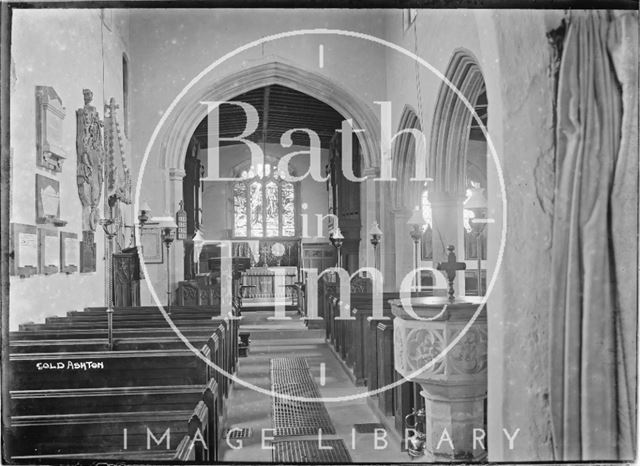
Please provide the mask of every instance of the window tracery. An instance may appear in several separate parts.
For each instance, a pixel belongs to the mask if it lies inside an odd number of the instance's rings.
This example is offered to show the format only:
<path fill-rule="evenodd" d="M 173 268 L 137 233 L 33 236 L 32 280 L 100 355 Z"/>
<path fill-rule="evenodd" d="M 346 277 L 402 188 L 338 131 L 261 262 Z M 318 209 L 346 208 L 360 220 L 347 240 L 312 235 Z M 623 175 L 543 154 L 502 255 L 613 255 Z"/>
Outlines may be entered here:
<path fill-rule="evenodd" d="M 251 167 L 247 170 L 243 170 L 240 176 L 241 180 L 233 183 L 234 222 L 233 237 L 240 238 L 294 237 L 296 233 L 295 223 L 296 207 L 296 190 L 294 184 L 283 179 L 285 174 L 278 170 L 275 164 L 266 163 Z"/>

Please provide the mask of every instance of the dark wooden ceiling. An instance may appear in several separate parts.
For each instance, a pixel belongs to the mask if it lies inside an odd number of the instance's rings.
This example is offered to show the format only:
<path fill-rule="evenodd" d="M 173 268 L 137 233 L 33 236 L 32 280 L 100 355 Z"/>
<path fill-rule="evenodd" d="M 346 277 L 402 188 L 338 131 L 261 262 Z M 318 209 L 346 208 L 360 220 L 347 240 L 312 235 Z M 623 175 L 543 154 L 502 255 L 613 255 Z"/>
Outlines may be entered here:
<path fill-rule="evenodd" d="M 488 103 L 487 99 L 486 90 L 479 95 L 474 108 L 475 111 L 485 127 L 485 129 L 487 124 L 488 118 Z M 471 123 L 470 134 L 469 138 L 475 140 L 485 141 L 485 137 L 476 120 L 472 117 Z"/>
<path fill-rule="evenodd" d="M 235 97 L 229 100 L 249 103 L 257 110 L 259 120 L 256 131 L 246 139 L 261 144 L 265 134 L 267 143 L 280 144 L 280 139 L 283 133 L 293 128 L 307 128 L 316 132 L 320 139 L 322 148 L 328 148 L 330 140 L 345 118 L 330 106 L 306 94 L 281 85 L 273 85 L 255 89 Z M 220 137 L 238 137 L 246 127 L 247 119 L 244 110 L 236 105 L 224 104 L 220 108 Z M 485 91 L 476 100 L 475 110 L 486 127 L 487 121 L 487 97 Z M 208 119 L 204 117 L 194 133 L 203 148 L 207 148 L 208 130 Z M 476 140 L 486 140 L 476 121 L 472 119 L 469 138 Z M 292 135 L 294 145 L 308 146 L 309 138 L 303 132 L 297 132 Z M 220 146 L 238 144 L 233 142 L 220 141 Z"/>
<path fill-rule="evenodd" d="M 283 133 L 293 128 L 305 128 L 315 131 L 319 136 L 322 148 L 328 148 L 330 140 L 345 118 L 330 106 L 308 95 L 281 85 L 272 85 L 253 90 L 237 96 L 229 100 L 249 103 L 257 110 L 259 121 L 256 131 L 246 139 L 261 144 L 265 135 L 265 142 L 280 144 L 280 139 Z M 220 107 L 219 127 L 220 137 L 237 137 L 243 132 L 247 124 L 247 118 L 243 108 L 230 104 L 224 104 Z M 208 130 L 208 119 L 204 118 L 196 129 L 195 134 L 203 148 L 207 148 Z M 292 135 L 293 143 L 296 145 L 309 146 L 309 137 L 304 132 L 297 132 Z M 220 146 L 238 143 L 221 141 Z"/>

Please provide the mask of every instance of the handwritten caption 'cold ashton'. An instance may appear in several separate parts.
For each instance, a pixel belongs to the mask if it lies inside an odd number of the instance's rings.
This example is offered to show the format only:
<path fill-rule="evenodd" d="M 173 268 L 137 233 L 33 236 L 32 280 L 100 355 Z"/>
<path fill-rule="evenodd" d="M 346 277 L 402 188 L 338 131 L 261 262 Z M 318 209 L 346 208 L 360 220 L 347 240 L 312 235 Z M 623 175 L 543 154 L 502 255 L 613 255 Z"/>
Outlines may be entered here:
<path fill-rule="evenodd" d="M 104 361 L 72 361 L 70 360 L 65 363 L 64 361 L 54 362 L 37 362 L 36 365 L 37 370 L 97 370 L 104 369 Z"/>

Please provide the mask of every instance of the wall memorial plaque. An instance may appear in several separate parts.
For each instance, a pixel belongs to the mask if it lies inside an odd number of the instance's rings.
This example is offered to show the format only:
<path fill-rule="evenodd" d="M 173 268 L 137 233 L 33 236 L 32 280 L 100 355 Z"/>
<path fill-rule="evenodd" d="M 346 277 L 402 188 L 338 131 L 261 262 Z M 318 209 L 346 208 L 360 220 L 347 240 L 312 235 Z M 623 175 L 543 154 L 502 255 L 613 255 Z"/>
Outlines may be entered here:
<path fill-rule="evenodd" d="M 38 273 L 38 243 L 37 230 L 36 226 L 13 223 L 11 227 L 12 260 L 10 266 L 10 274 L 23 277 L 27 277 Z"/>
<path fill-rule="evenodd" d="M 38 248 L 39 264 L 41 273 L 48 275 L 60 272 L 60 243 L 57 231 L 55 230 L 49 230 L 42 228 L 38 228 Z"/>
<path fill-rule="evenodd" d="M 145 228 L 141 233 L 142 251 L 144 262 L 150 264 L 159 263 L 163 263 L 163 246 L 160 229 L 156 228 Z"/>
<path fill-rule="evenodd" d="M 76 233 L 66 232 L 60 232 L 60 257 L 61 271 L 68 274 L 76 272 L 80 263 L 78 239 Z M 95 270 L 95 260 L 94 262 L 94 272 Z"/>
<path fill-rule="evenodd" d="M 62 101 L 56 92 L 52 87 L 40 86 L 36 86 L 35 92 L 36 102 L 36 137 L 37 165 L 57 173 L 62 171 L 63 163 L 66 157 L 66 153 L 63 147 L 63 121 L 67 110 L 62 106 Z"/>
<path fill-rule="evenodd" d="M 68 223 L 60 218 L 60 189 L 58 180 L 56 180 L 36 173 L 36 224 L 51 224 L 55 226 L 63 226 Z"/>

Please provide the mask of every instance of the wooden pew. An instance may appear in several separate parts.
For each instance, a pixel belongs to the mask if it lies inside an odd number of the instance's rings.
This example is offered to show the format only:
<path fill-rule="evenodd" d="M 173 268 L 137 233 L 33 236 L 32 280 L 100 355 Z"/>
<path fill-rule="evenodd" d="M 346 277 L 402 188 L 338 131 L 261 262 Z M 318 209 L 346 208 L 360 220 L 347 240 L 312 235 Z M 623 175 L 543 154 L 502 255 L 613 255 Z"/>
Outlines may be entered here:
<path fill-rule="evenodd" d="M 169 313 L 175 315 L 179 314 L 182 315 L 195 314 L 215 316 L 216 315 L 220 316 L 220 305 L 204 306 L 179 306 L 173 305 L 169 307 L 164 306 L 164 310 Z M 127 307 L 118 307 L 114 309 L 120 313 L 143 314 L 148 313 L 161 315 L 160 309 L 156 306 L 151 306 Z M 87 315 L 92 314 L 100 314 L 105 312 L 107 308 L 105 307 L 92 307 L 87 307 L 80 311 L 68 311 L 66 315 L 83 314 Z"/>
<path fill-rule="evenodd" d="M 328 323 L 328 341 L 334 343 L 336 351 L 352 370 L 356 384 L 366 384 L 370 392 L 402 378 L 393 368 L 393 320 L 373 320 L 372 297 L 371 293 L 351 293 L 351 316 L 355 317 L 355 321 L 339 321 L 332 325 Z M 413 409 L 416 402 L 420 402 L 420 396 L 415 396 L 414 392 L 419 394 L 419 387 L 411 382 L 405 382 L 394 389 L 378 394 L 375 401 L 385 415 L 395 415 L 395 425 L 400 433 L 404 428 L 403 419 Z M 399 299 L 399 292 L 384 292 L 383 297 L 383 316 L 393 319 L 388 300 Z M 329 317 L 332 318 L 339 314 L 340 301 L 337 295 L 329 296 L 328 309 Z M 428 293 L 413 293 L 414 296 Z"/>
<path fill-rule="evenodd" d="M 378 387 L 386 386 L 394 382 L 394 358 L 393 331 L 393 320 L 383 321 L 378 322 L 376 330 L 377 377 Z M 394 405 L 394 394 L 395 390 L 391 389 L 383 391 L 377 395 L 378 401 L 378 406 L 384 415 L 390 416 L 395 414 Z"/>
<path fill-rule="evenodd" d="M 208 450 L 202 448 L 187 452 L 184 444 L 189 435 L 183 436 L 175 453 L 141 452 L 140 458 L 149 459 L 211 458 L 204 456 L 214 454 L 216 459 L 222 397 L 228 393 L 229 379 L 221 376 L 193 354 L 173 332 L 157 309 L 142 310 L 143 314 L 134 315 L 139 308 L 127 309 L 133 319 L 123 319 L 128 327 L 114 329 L 116 351 L 87 351 L 87 349 L 101 349 L 106 342 L 106 319 L 102 319 L 103 308 L 79 312 L 73 311 L 66 318 L 55 318 L 44 324 L 33 324 L 18 332 L 11 332 L 12 354 L 10 358 L 16 420 L 15 434 L 19 437 L 26 430 L 30 432 L 24 439 L 30 438 L 34 430 L 49 425 L 72 425 L 99 424 L 91 416 L 113 421 L 118 415 L 111 410 L 134 404 L 143 419 L 153 425 L 156 418 L 152 413 L 162 413 L 166 422 L 173 422 L 184 410 L 169 401 L 171 397 L 175 398 L 171 383 L 188 393 L 205 381 L 210 370 L 219 376 L 220 384 L 213 377 L 201 397 L 208 401 L 205 416 L 202 404 L 197 408 L 198 413 L 191 416 L 189 426 L 195 423 L 206 424 L 213 436 Z M 196 343 L 203 355 L 228 372 L 234 373 L 237 362 L 237 348 L 229 345 L 237 344 L 238 322 L 224 317 L 202 318 L 202 313 L 184 309 L 178 317 L 193 326 L 180 327 L 192 343 Z M 59 401 L 58 407 L 72 406 L 83 412 L 54 414 L 52 418 L 42 418 L 40 414 L 27 414 L 43 408 L 53 399 Z M 92 360 L 94 369 L 82 370 L 67 369 L 76 363 L 80 365 Z M 123 422 L 132 428 L 133 440 L 143 434 L 135 432 L 137 424 L 125 416 Z M 42 448 L 34 458 L 52 458 L 59 456 L 56 452 L 44 454 Z M 146 412 L 141 399 L 158 402 Z M 124 386 L 109 386 L 109 381 L 124 381 Z M 113 458 L 126 457 L 116 451 L 112 451 Z M 84 401 L 79 403 L 69 401 L 79 397 Z M 135 458 L 140 452 L 126 452 Z M 94 411 L 85 409 L 89 403 Z M 57 429 L 69 433 L 68 428 Z M 105 406 L 109 411 L 101 411 Z M 191 398 L 181 397 L 192 402 Z M 57 369 L 60 364 L 65 368 Z"/>
<path fill-rule="evenodd" d="M 107 330 L 107 322 L 106 319 L 104 321 L 74 322 L 66 320 L 52 320 L 43 324 L 21 324 L 18 328 L 22 331 L 27 331 L 40 332 L 48 330 L 59 330 L 72 329 L 76 330 L 80 329 L 103 330 Z M 170 328 L 168 323 L 164 320 L 134 320 L 126 321 L 123 326 L 129 328 L 149 328 L 166 326 Z M 172 322 L 178 328 L 203 325 L 207 325 L 212 319 L 201 319 L 197 320 L 187 319 L 173 319 Z M 118 323 L 114 323 L 114 328 L 118 327 Z"/>
<path fill-rule="evenodd" d="M 337 292 L 338 283 L 334 282 L 330 282 L 325 279 L 318 281 L 318 316 L 324 318 L 325 332 L 325 338 L 329 341 L 332 332 L 331 331 L 333 323 L 333 319 L 331 317 L 330 301 Z"/>
<path fill-rule="evenodd" d="M 186 456 L 181 452 L 185 434 L 190 438 L 189 447 L 195 448 L 193 455 L 188 455 L 198 461 L 218 460 L 218 424 L 215 399 L 215 381 L 211 381 L 206 387 L 175 387 L 174 390 L 182 388 L 181 397 L 173 393 L 173 405 L 159 409 L 157 395 L 167 395 L 171 392 L 158 387 L 147 387 L 146 392 L 152 398 L 143 398 L 145 389 L 140 388 L 129 393 L 120 388 L 102 389 L 92 395 L 117 397 L 119 402 L 108 404 L 110 411 L 104 412 L 87 410 L 88 405 L 72 404 L 71 398 L 85 396 L 91 398 L 92 394 L 75 390 L 57 393 L 59 404 L 39 407 L 55 413 L 34 415 L 14 415 L 11 419 L 11 437 L 9 443 L 13 459 L 40 458 L 58 456 L 87 454 L 104 459 L 112 457 L 134 459 L 156 459 L 159 450 L 165 450 L 161 458 Z M 137 409 L 118 412 L 117 406 Z M 167 450 L 175 450 L 175 455 L 168 454 Z M 206 447 L 201 443 L 200 438 L 204 440 Z M 201 435 L 196 436 L 197 429 Z"/>
<path fill-rule="evenodd" d="M 352 359 L 353 372 L 357 381 L 362 381 L 362 383 L 367 383 L 368 368 L 371 369 L 368 365 L 367 358 L 376 357 L 375 350 L 371 344 L 372 340 L 369 335 L 370 321 L 373 315 L 372 298 L 371 294 L 361 294 L 357 295 L 353 295 L 351 302 L 352 310 L 351 315 L 356 318 L 352 326 L 352 331 L 349 338 L 350 344 L 349 354 Z M 388 300 L 397 299 L 398 294 L 393 292 L 383 293 L 383 317 L 392 317 L 391 310 Z"/>
<path fill-rule="evenodd" d="M 211 360 L 215 365 L 228 373 L 232 371 L 228 354 L 231 350 L 225 342 L 230 339 L 225 324 L 221 322 L 200 336 L 190 338 L 189 342 L 196 347 L 206 348 L 206 358 Z M 18 340 L 11 342 L 11 349 L 14 354 L 37 353 L 56 353 L 61 347 L 67 352 L 86 351 L 85 340 Z M 114 340 L 114 351 L 122 351 L 168 350 L 175 349 L 186 349 L 184 342 L 175 335 L 160 338 L 156 337 L 120 339 Z M 213 368 L 206 367 L 207 374 L 214 375 L 221 389 L 220 397 L 227 397 L 230 379 Z M 87 340 L 92 342 L 90 346 L 97 346 L 97 351 L 107 351 L 107 340 L 101 340 Z"/>
<path fill-rule="evenodd" d="M 108 351 L 108 341 L 105 337 L 100 339 L 76 339 L 30 340 L 18 340 L 10 341 L 10 348 L 12 353 L 62 352 L 93 351 Z M 113 349 L 117 351 L 126 351 L 156 349 L 166 350 L 171 349 L 179 349 L 187 347 L 184 343 L 176 334 L 159 337 L 115 338 L 113 344 Z M 209 332 L 187 338 L 190 344 L 197 347 L 200 347 L 207 342 L 210 336 L 210 329 Z"/>
<path fill-rule="evenodd" d="M 33 331 L 12 332 L 11 351 L 15 353 L 52 352 L 58 352 L 62 351 L 71 352 L 93 350 L 106 350 L 108 344 L 106 338 L 90 339 L 84 340 L 64 337 L 77 336 L 76 329 L 55 330 L 53 335 L 49 334 L 45 335 L 59 337 L 48 340 L 26 340 L 24 336 L 43 337 L 42 333 Z M 236 354 L 232 346 L 237 340 L 237 322 L 226 318 L 214 317 L 204 325 L 192 331 L 185 335 L 191 344 L 198 347 L 209 342 L 213 333 L 218 344 L 212 350 L 210 354 L 214 357 L 213 363 L 228 373 L 233 373 L 235 369 L 235 359 Z M 170 329 L 160 329 L 148 328 L 132 337 L 121 338 L 122 335 L 130 335 L 129 329 L 115 329 L 114 348 L 117 351 L 185 349 L 185 343 Z M 229 378 L 223 376 L 213 369 L 222 390 L 221 396 L 228 395 Z M 94 336 L 90 332 L 80 336 Z"/>
<path fill-rule="evenodd" d="M 187 422 L 192 412 L 191 410 L 159 411 L 150 411 L 85 413 L 21 416 L 16 416 L 11 418 L 11 456 L 24 455 L 67 453 L 80 453 L 84 451 L 107 451 L 115 449 L 143 450 L 147 448 L 147 438 L 150 431 L 157 440 L 169 429 L 168 447 L 156 446 L 156 441 L 150 438 L 150 446 L 157 449 L 176 449 L 180 440 L 187 431 Z"/>
<path fill-rule="evenodd" d="M 218 403 L 217 401 L 219 390 L 217 383 L 212 377 L 202 393 L 202 399 L 207 406 L 210 414 L 209 417 L 209 435 L 210 461 L 219 461 L 219 447 L 218 443 L 221 439 L 222 433 L 221 427 L 223 424 L 223 414 L 218 411 Z"/>
<path fill-rule="evenodd" d="M 170 350 L 87 352 L 59 353 L 23 353 L 10 355 L 11 387 L 15 390 L 33 389 L 78 388 L 93 388 L 114 386 L 114 381 L 124 381 L 126 386 L 177 385 L 206 384 L 206 364 L 187 349 Z M 84 367 L 88 369 L 74 369 L 74 367 Z"/>
<path fill-rule="evenodd" d="M 209 462 L 209 446 L 211 443 L 209 437 L 209 418 L 210 414 L 207 406 L 203 400 L 199 401 L 189 419 L 187 429 L 188 427 L 188 434 L 194 449 L 194 460 L 200 462 Z M 202 436 L 203 441 L 198 438 L 198 433 Z"/>
<path fill-rule="evenodd" d="M 60 329 L 24 330 L 14 331 L 10 332 L 10 341 L 29 340 L 47 340 L 51 341 L 75 339 L 106 339 L 107 335 L 107 329 L 100 326 L 100 328 L 88 328 L 78 329 L 72 328 Z M 160 337 L 170 337 L 176 335 L 174 331 L 166 322 L 165 325 L 129 328 L 125 327 L 120 327 L 114 328 L 114 338 L 142 338 L 147 337 L 151 334 Z M 211 330 L 207 327 L 197 326 L 180 327 L 181 333 L 187 337 L 204 335 Z"/>
<path fill-rule="evenodd" d="M 357 383 L 363 383 L 367 380 L 366 373 L 365 356 L 371 353 L 369 346 L 366 336 L 368 335 L 368 320 L 373 314 L 371 293 L 352 293 L 350 299 L 351 310 L 350 315 L 355 320 L 337 320 L 330 327 L 330 336 L 329 341 L 334 344 L 336 351 L 353 371 Z M 398 299 L 398 293 L 392 292 L 385 292 L 382 297 L 383 311 L 383 316 L 392 317 L 388 300 Z M 329 318 L 333 320 L 339 315 L 341 302 L 338 296 L 331 296 L 329 304 Z"/>
<path fill-rule="evenodd" d="M 106 325 L 108 315 L 105 308 L 88 308 L 83 311 L 71 311 L 64 316 L 46 318 L 45 323 L 31 323 L 21 324 L 20 330 L 27 331 L 39 331 L 71 327 L 78 329 L 88 328 L 92 327 L 94 323 L 100 326 Z M 137 327 L 144 326 L 149 327 L 155 324 L 169 326 L 167 320 L 159 309 L 153 306 L 148 307 L 116 308 L 112 316 L 115 328 L 122 327 Z M 190 320 L 194 326 L 213 318 L 223 318 L 228 316 L 220 316 L 220 307 L 200 308 L 171 306 L 173 307 L 164 309 L 170 313 L 169 317 L 177 326 L 186 326 Z"/>
<path fill-rule="evenodd" d="M 69 389 L 11 390 L 10 394 L 12 405 L 12 416 L 24 416 L 39 413 L 66 413 L 81 412 L 90 413 L 101 412 L 105 406 L 109 406 L 113 411 L 152 411 L 163 409 L 175 410 L 186 409 L 190 406 L 194 406 L 200 398 L 204 387 L 196 383 L 196 385 L 174 385 L 158 386 L 81 388 Z"/>

